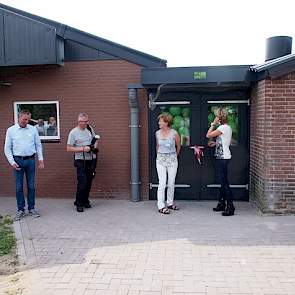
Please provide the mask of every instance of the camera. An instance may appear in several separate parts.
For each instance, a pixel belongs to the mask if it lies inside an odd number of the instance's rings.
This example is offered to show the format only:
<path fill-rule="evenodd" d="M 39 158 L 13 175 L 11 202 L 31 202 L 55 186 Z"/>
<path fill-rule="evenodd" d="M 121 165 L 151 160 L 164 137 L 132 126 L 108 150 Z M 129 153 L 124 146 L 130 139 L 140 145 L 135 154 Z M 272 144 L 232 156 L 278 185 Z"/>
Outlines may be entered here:
<path fill-rule="evenodd" d="M 88 152 L 96 153 L 94 154 L 98 153 L 99 150 L 97 150 L 99 149 L 95 147 L 95 144 L 98 139 L 100 139 L 100 135 L 96 135 L 92 138 L 91 143 L 92 144 L 88 145 L 90 149 L 91 150 Z"/>

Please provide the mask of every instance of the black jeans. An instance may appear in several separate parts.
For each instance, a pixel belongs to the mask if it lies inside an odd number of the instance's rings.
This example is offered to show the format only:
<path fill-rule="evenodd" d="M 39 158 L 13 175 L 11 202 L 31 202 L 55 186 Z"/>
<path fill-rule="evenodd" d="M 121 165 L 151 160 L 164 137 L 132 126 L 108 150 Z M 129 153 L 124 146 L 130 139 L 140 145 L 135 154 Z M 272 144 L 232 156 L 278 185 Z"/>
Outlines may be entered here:
<path fill-rule="evenodd" d="M 77 169 L 77 188 L 75 205 L 78 207 L 81 207 L 89 204 L 89 195 L 91 188 L 93 177 L 93 165 L 92 160 L 74 160 L 74 165 Z"/>
<path fill-rule="evenodd" d="M 227 204 L 232 204 L 233 202 L 233 195 L 231 190 L 229 186 L 228 177 L 228 165 L 230 161 L 229 159 L 217 159 L 215 160 L 216 170 L 216 177 L 217 183 L 221 184 L 220 195 L 220 199 L 218 200 L 223 201 L 221 200 L 227 201 Z"/>

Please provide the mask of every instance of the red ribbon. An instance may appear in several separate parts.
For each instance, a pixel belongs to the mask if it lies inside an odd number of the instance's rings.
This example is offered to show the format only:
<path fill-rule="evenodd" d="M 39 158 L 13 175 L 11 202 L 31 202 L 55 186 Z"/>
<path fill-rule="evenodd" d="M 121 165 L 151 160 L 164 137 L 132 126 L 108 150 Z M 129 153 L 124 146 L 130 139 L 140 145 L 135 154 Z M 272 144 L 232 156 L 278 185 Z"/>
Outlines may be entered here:
<path fill-rule="evenodd" d="M 203 148 L 204 150 L 204 146 L 201 146 L 196 145 L 189 147 L 194 150 L 194 152 L 195 156 L 199 163 L 200 165 L 201 163 L 201 159 L 204 155 Z"/>

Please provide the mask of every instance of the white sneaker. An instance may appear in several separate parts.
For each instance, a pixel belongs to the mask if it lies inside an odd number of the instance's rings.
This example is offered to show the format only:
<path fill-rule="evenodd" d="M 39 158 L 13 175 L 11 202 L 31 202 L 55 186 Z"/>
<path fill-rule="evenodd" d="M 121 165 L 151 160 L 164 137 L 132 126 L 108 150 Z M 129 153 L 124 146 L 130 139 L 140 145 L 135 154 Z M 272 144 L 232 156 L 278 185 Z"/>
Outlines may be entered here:
<path fill-rule="evenodd" d="M 15 221 L 17 221 L 25 217 L 25 215 L 26 215 L 24 211 L 20 210 L 16 213 L 16 214 L 14 218 Z"/>
<path fill-rule="evenodd" d="M 29 210 L 29 215 L 35 218 L 37 218 L 41 216 L 37 210 L 36 209 L 33 209 Z"/>

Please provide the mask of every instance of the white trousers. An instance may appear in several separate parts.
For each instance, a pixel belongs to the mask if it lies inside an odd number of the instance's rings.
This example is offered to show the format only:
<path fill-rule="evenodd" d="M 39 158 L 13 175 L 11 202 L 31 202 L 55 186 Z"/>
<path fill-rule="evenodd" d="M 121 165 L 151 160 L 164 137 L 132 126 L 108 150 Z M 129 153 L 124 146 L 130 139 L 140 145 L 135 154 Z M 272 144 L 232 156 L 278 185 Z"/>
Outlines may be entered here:
<path fill-rule="evenodd" d="M 157 203 L 158 209 L 161 209 L 165 207 L 165 191 L 167 180 L 167 174 L 168 174 L 167 195 L 167 206 L 173 205 L 174 198 L 175 182 L 176 175 L 177 173 L 178 163 L 177 161 L 172 164 L 173 165 L 165 166 L 158 163 L 156 165 L 159 180 L 159 184 L 157 192 L 157 198 L 158 202 Z"/>

